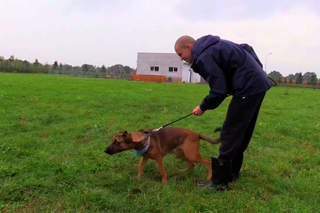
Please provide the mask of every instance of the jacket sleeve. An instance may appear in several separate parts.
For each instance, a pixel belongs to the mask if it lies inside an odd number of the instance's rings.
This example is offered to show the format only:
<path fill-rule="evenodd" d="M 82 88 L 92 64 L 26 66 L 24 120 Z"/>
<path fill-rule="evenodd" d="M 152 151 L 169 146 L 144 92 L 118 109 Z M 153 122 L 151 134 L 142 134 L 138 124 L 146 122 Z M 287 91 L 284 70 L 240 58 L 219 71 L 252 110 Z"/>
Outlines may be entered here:
<path fill-rule="evenodd" d="M 205 97 L 200 105 L 200 109 L 203 111 L 210 110 L 217 108 L 224 100 L 227 96 L 229 94 L 227 84 L 224 73 L 214 60 L 211 55 L 207 54 L 199 58 L 197 62 L 197 66 L 199 74 L 206 79 L 206 80 L 209 85 L 210 89 L 209 94 Z"/>
<path fill-rule="evenodd" d="M 226 97 L 227 96 L 220 96 L 214 93 L 210 90 L 209 95 L 208 95 L 205 97 L 200 105 L 200 109 L 203 111 L 210 110 L 212 110 L 216 108 L 223 102 Z"/>

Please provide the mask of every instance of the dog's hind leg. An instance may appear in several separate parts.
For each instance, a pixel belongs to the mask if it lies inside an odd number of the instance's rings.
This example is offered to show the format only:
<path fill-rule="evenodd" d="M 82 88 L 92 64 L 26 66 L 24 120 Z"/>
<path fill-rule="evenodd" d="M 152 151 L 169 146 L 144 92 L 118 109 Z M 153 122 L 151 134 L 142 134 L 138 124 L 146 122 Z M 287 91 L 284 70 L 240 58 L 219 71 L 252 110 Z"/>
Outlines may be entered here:
<path fill-rule="evenodd" d="M 186 158 L 184 154 L 183 150 L 178 148 L 179 149 L 177 149 L 174 151 L 177 158 L 183 160 L 185 163 L 186 161 L 187 167 L 185 169 L 179 170 L 179 173 L 181 173 L 185 172 L 194 168 L 195 164 L 191 162 L 187 159 Z"/>
<path fill-rule="evenodd" d="M 199 163 L 207 167 L 207 180 L 210 180 L 212 176 L 212 172 L 211 161 L 207 159 L 203 158 L 199 155 L 197 155 L 195 156 L 190 159 L 189 160 L 194 163 Z"/>
<path fill-rule="evenodd" d="M 212 177 L 212 170 L 211 161 L 207 159 L 205 159 L 200 156 L 201 160 L 200 158 L 200 162 L 202 165 L 206 165 L 207 167 L 207 180 L 210 180 Z"/>
<path fill-rule="evenodd" d="M 193 163 L 199 163 L 207 167 L 207 180 L 210 180 L 212 176 L 212 172 L 211 161 L 207 159 L 201 157 L 200 153 L 197 150 L 195 146 L 194 149 L 190 148 L 184 150 L 185 156 L 185 158 L 189 161 Z"/>
<path fill-rule="evenodd" d="M 179 170 L 179 172 L 184 173 L 182 172 L 187 172 L 189 170 L 193 169 L 195 165 L 195 164 L 187 160 L 184 161 L 187 163 L 187 168 Z"/>
<path fill-rule="evenodd" d="M 182 148 L 185 158 L 189 161 L 195 164 L 195 163 L 199 163 L 207 167 L 207 179 L 210 180 L 212 175 L 212 172 L 211 161 L 208 159 L 203 158 L 200 154 L 200 142 L 198 138 L 194 138 L 196 139 L 187 140 L 183 145 L 181 148 Z"/>
<path fill-rule="evenodd" d="M 143 168 L 148 159 L 147 157 L 142 157 L 139 165 L 138 174 L 136 178 L 138 180 L 139 180 L 143 172 Z"/>

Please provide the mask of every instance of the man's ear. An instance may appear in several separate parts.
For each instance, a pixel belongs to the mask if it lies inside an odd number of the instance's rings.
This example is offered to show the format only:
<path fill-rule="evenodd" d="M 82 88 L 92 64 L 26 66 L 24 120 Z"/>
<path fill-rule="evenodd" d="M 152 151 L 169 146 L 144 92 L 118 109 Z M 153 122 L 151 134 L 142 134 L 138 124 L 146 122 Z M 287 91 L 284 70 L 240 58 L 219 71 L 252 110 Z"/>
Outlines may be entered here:
<path fill-rule="evenodd" d="M 191 51 L 193 47 L 192 46 L 191 44 L 187 44 L 186 47 L 189 51 Z"/>

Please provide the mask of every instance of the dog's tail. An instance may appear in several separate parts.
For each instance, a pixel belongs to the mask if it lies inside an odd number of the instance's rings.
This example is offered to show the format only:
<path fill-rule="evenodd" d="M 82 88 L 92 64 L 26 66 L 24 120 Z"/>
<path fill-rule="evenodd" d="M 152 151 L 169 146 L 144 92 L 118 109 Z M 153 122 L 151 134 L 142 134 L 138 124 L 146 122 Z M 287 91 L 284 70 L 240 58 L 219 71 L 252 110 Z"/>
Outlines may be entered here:
<path fill-rule="evenodd" d="M 199 138 L 212 144 L 219 144 L 220 142 L 220 138 L 216 139 L 212 139 L 205 136 L 201 134 L 199 134 Z M 221 131 L 221 127 L 217 127 L 214 131 L 215 132 L 219 132 Z"/>

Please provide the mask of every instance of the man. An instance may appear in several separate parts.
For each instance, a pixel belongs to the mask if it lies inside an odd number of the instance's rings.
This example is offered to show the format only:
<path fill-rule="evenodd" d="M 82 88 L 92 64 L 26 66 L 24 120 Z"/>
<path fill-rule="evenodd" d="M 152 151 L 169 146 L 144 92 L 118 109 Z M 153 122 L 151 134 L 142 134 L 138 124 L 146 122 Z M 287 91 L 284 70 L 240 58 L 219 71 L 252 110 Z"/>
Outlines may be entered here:
<path fill-rule="evenodd" d="M 243 153 L 246 149 L 251 139 L 259 112 L 262 103 L 266 93 L 272 86 L 272 85 L 262 69 L 262 65 L 252 47 L 246 44 L 237 44 L 230 41 L 221 39 L 219 36 L 207 35 L 196 40 L 189 36 L 182 36 L 178 38 L 175 44 L 175 50 L 181 59 L 189 63 L 192 69 L 206 80 L 210 88 L 209 94 L 205 97 L 200 105 L 193 110 L 193 114 L 200 117 L 207 110 L 212 110 L 218 107 L 224 100 L 227 96 L 232 95 L 232 99 L 228 107 L 228 111 L 224 122 L 222 126 L 220 138 L 221 144 L 218 157 L 212 157 L 212 178 L 210 183 L 201 187 L 208 188 L 214 188 L 221 191 L 229 190 L 228 183 L 238 179 L 243 159 Z"/>

